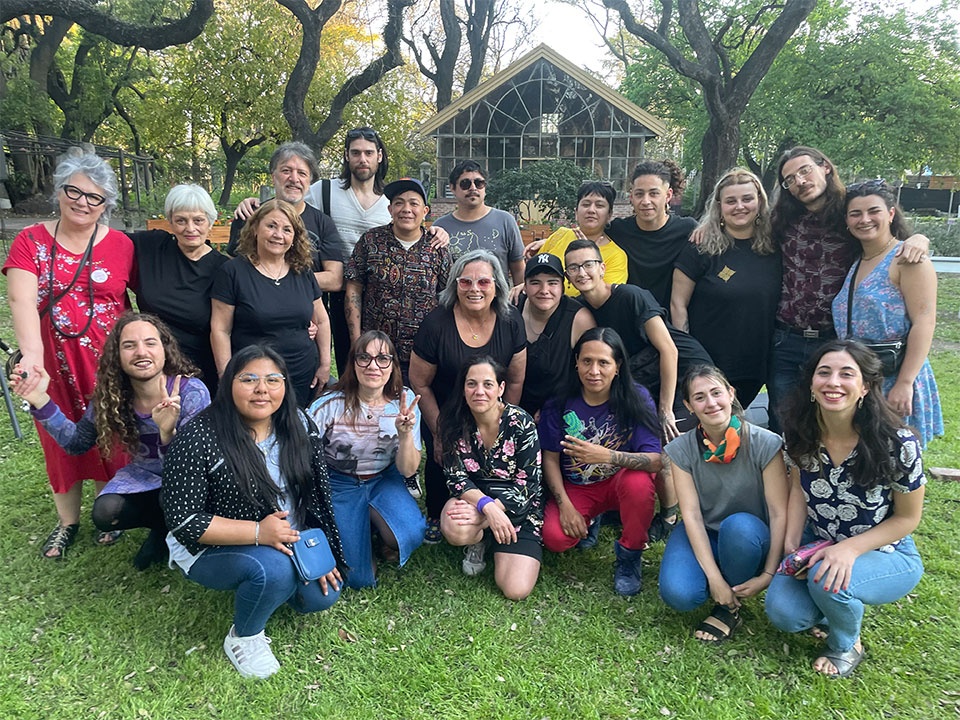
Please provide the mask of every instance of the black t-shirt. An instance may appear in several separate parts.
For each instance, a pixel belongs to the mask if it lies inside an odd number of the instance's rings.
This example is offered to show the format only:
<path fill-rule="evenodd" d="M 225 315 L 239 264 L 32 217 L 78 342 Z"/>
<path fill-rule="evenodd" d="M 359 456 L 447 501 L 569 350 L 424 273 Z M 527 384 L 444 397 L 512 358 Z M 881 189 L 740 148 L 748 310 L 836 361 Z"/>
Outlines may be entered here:
<path fill-rule="evenodd" d="M 608 228 L 608 235 L 628 256 L 628 283 L 650 291 L 660 306 L 669 309 L 673 270 L 676 259 L 685 245 L 689 244 L 689 237 L 697 223 L 694 219 L 669 215 L 666 224 L 658 230 L 651 232 L 640 230 L 634 216 L 614 219 Z"/>
<path fill-rule="evenodd" d="M 306 204 L 301 214 L 311 246 L 311 253 L 314 272 L 322 272 L 324 261 L 344 262 L 343 251 L 343 241 L 333 221 L 326 215 L 313 206 Z M 231 224 L 230 237 L 226 252 L 232 256 L 236 255 L 239 244 L 241 231 L 245 224 L 245 220 L 235 219 Z"/>
<path fill-rule="evenodd" d="M 532 415 L 539 411 L 548 398 L 565 395 L 573 369 L 572 351 L 570 341 L 575 316 L 583 307 L 569 296 L 562 296 L 559 305 L 547 322 L 543 332 L 535 342 L 527 344 L 526 372 L 520 406 Z M 526 296 L 521 294 L 521 315 Z"/>
<path fill-rule="evenodd" d="M 676 268 L 693 281 L 695 286 L 688 308 L 690 334 L 699 340 L 731 381 L 749 380 L 763 382 L 767 379 L 768 362 L 777 307 L 781 289 L 781 258 L 779 253 L 762 256 L 753 253 L 749 240 L 737 240 L 734 247 L 718 256 L 700 254 L 694 245 L 688 244 L 677 259 Z"/>
<path fill-rule="evenodd" d="M 164 230 L 146 230 L 129 234 L 134 246 L 138 271 L 135 292 L 139 310 L 157 315 L 169 326 L 184 353 L 199 367 L 208 386 L 216 380 L 217 375 L 210 346 L 210 293 L 217 270 L 230 259 L 214 249 L 197 260 L 190 260 L 179 250 L 175 236 Z"/>
<path fill-rule="evenodd" d="M 308 337 L 308 327 L 313 315 L 313 302 L 322 295 L 312 272 L 290 273 L 280 279 L 279 285 L 259 272 L 246 258 L 241 256 L 228 261 L 216 275 L 210 297 L 234 307 L 231 343 L 233 353 L 251 344 L 268 343 L 284 358 L 297 395 L 298 404 L 303 406 L 311 400 L 310 385 L 319 363 L 319 355 L 316 343 Z"/>
<path fill-rule="evenodd" d="M 436 373 L 431 386 L 440 408 L 454 392 L 462 392 L 464 388 L 455 388 L 457 375 L 463 362 L 474 355 L 488 355 L 506 368 L 515 354 L 523 350 L 526 345 L 526 336 L 522 318 L 516 308 L 511 306 L 505 315 L 498 315 L 489 343 L 476 349 L 467 345 L 460 338 L 452 308 L 437 307 L 426 316 L 414 340 L 413 351 L 422 359 L 436 366 Z"/>
<path fill-rule="evenodd" d="M 660 385 L 659 354 L 650 343 L 645 330 L 645 323 L 655 316 L 664 319 L 665 325 L 678 351 L 678 384 L 691 366 L 698 364 L 712 364 L 712 360 L 701 344 L 688 334 L 677 329 L 665 320 L 665 311 L 658 305 L 650 292 L 632 285 L 613 285 L 611 297 L 599 308 L 590 307 L 598 326 L 612 328 L 620 335 L 625 344 L 630 361 L 631 373 L 636 381 L 648 388 L 656 399 Z"/>

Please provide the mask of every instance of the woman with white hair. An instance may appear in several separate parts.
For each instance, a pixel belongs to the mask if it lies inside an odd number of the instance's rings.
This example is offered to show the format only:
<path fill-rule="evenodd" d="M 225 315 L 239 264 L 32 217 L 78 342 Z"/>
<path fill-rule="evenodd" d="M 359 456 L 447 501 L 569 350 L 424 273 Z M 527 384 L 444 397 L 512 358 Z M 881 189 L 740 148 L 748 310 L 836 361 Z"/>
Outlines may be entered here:
<path fill-rule="evenodd" d="M 211 289 L 215 273 L 229 258 L 213 249 L 208 240 L 210 231 L 218 215 L 213 202 L 206 190 L 196 184 L 180 184 L 169 190 L 165 202 L 165 216 L 173 231 L 158 229 L 132 233 L 138 272 L 134 289 L 140 310 L 159 316 L 170 328 L 185 355 L 201 370 L 203 380 L 213 396 L 217 391 L 218 376 L 210 344 Z"/>
<path fill-rule="evenodd" d="M 424 477 L 428 526 L 425 542 L 432 545 L 441 541 L 440 524 L 441 511 L 450 496 L 441 462 L 441 450 L 434 440 L 439 437 L 438 417 L 447 399 L 463 390 L 455 384 L 461 367 L 467 359 L 475 355 L 487 355 L 506 368 L 504 402 L 519 404 L 526 368 L 526 333 L 521 315 L 508 299 L 509 287 L 500 262 L 487 250 L 474 250 L 460 255 L 451 268 L 448 283 L 439 298 L 439 305 L 424 320 L 414 340 L 409 375 L 413 390 L 421 396 L 420 406 L 425 426 L 423 432 L 427 455 Z"/>
<path fill-rule="evenodd" d="M 23 354 L 13 371 L 23 379 L 43 368 L 51 377 L 48 393 L 72 423 L 80 421 L 94 388 L 97 366 L 107 337 L 118 317 L 130 307 L 126 289 L 133 274 L 134 250 L 128 236 L 106 225 L 117 199 L 117 178 L 107 162 L 76 147 L 62 156 L 54 173 L 54 200 L 60 209 L 58 218 L 25 228 L 15 239 L 3 268 L 8 280 L 8 297 L 16 339 Z M 79 456 L 68 456 L 48 433 L 39 434 L 59 521 L 40 549 L 43 557 L 60 560 L 78 533 L 83 479 L 94 479 L 99 489 L 129 460 L 120 452 L 107 461 L 95 448 Z M 104 531 L 97 536 L 97 542 L 105 546 L 118 540 L 121 531 Z"/>

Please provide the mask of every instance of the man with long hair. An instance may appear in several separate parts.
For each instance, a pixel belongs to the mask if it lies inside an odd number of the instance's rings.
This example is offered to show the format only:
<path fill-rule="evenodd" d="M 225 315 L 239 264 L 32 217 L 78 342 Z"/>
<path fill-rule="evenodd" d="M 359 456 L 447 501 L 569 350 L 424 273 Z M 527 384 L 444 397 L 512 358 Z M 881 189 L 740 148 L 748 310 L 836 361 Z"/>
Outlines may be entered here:
<path fill-rule="evenodd" d="M 164 454 L 179 429 L 210 403 L 209 391 L 195 375 L 199 372 L 181 352 L 175 338 L 165 324 L 154 316 L 128 311 L 120 317 L 106 341 L 98 367 L 93 397 L 82 418 L 76 424 L 69 420 L 47 393 L 50 377 L 42 367 L 36 365 L 26 377 L 13 377 L 11 384 L 14 391 L 31 405 L 33 416 L 64 450 L 71 455 L 82 454 L 96 446 L 105 458 L 124 450 L 134 459 L 118 471 L 104 487 L 94 503 L 92 514 L 96 527 L 117 537 L 126 529 L 145 527 L 151 531 L 133 561 L 140 571 L 165 559 L 167 528 L 158 502 Z"/>

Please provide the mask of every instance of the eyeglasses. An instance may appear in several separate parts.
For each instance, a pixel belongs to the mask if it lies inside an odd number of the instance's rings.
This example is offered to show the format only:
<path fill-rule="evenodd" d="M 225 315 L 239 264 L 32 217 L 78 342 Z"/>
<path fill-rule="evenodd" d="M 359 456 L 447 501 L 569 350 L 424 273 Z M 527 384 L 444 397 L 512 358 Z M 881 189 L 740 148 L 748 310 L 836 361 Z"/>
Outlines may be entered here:
<path fill-rule="evenodd" d="M 493 278 L 484 276 L 479 278 L 461 277 L 457 278 L 458 287 L 463 290 L 469 290 L 475 286 L 482 290 L 486 290 L 492 287 L 495 284 Z"/>
<path fill-rule="evenodd" d="M 375 361 L 377 368 L 384 369 L 390 367 L 393 361 L 393 356 L 389 354 L 379 354 L 375 356 L 365 353 L 358 353 L 355 358 L 355 362 L 357 366 L 365 368 Z"/>
<path fill-rule="evenodd" d="M 362 127 L 353 129 L 347 132 L 346 137 L 347 141 L 355 140 L 361 138 L 372 141 L 377 142 L 379 141 L 379 137 L 376 131 L 369 127 Z"/>
<path fill-rule="evenodd" d="M 280 387 L 285 382 L 285 376 L 280 373 L 271 373 L 262 377 L 252 373 L 242 373 L 235 378 L 245 389 L 253 389 L 258 387 L 262 379 L 269 389 L 275 389 Z"/>
<path fill-rule="evenodd" d="M 588 273 L 601 264 L 601 260 L 592 259 L 594 260 L 588 260 L 580 264 L 566 264 L 565 272 L 568 277 L 572 277 L 578 274 L 582 269 L 588 272 Z"/>
<path fill-rule="evenodd" d="M 461 190 L 469 190 L 473 186 L 480 190 L 486 187 L 486 180 L 483 178 L 463 178 L 459 180 L 458 185 Z"/>
<path fill-rule="evenodd" d="M 799 179 L 807 177 L 814 169 L 815 165 L 819 165 L 822 163 L 812 163 L 801 166 L 795 174 L 785 177 L 780 184 L 783 189 L 790 189 Z"/>
<path fill-rule="evenodd" d="M 65 184 L 62 189 L 65 195 L 72 200 L 78 200 L 85 197 L 87 204 L 91 207 L 98 207 L 102 205 L 106 202 L 107 198 L 97 193 L 88 193 L 73 185 Z"/>

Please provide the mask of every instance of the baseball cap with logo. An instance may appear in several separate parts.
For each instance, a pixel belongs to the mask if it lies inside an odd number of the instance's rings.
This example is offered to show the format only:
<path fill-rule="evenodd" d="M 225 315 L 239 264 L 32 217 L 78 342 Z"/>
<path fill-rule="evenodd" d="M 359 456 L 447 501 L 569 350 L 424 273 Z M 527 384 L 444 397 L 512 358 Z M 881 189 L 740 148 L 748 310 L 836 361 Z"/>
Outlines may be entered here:
<path fill-rule="evenodd" d="M 540 253 L 530 258 L 526 264 L 524 276 L 525 279 L 537 274 L 547 272 L 551 272 L 564 279 L 563 267 L 561 261 L 557 256 L 546 253 Z"/>

